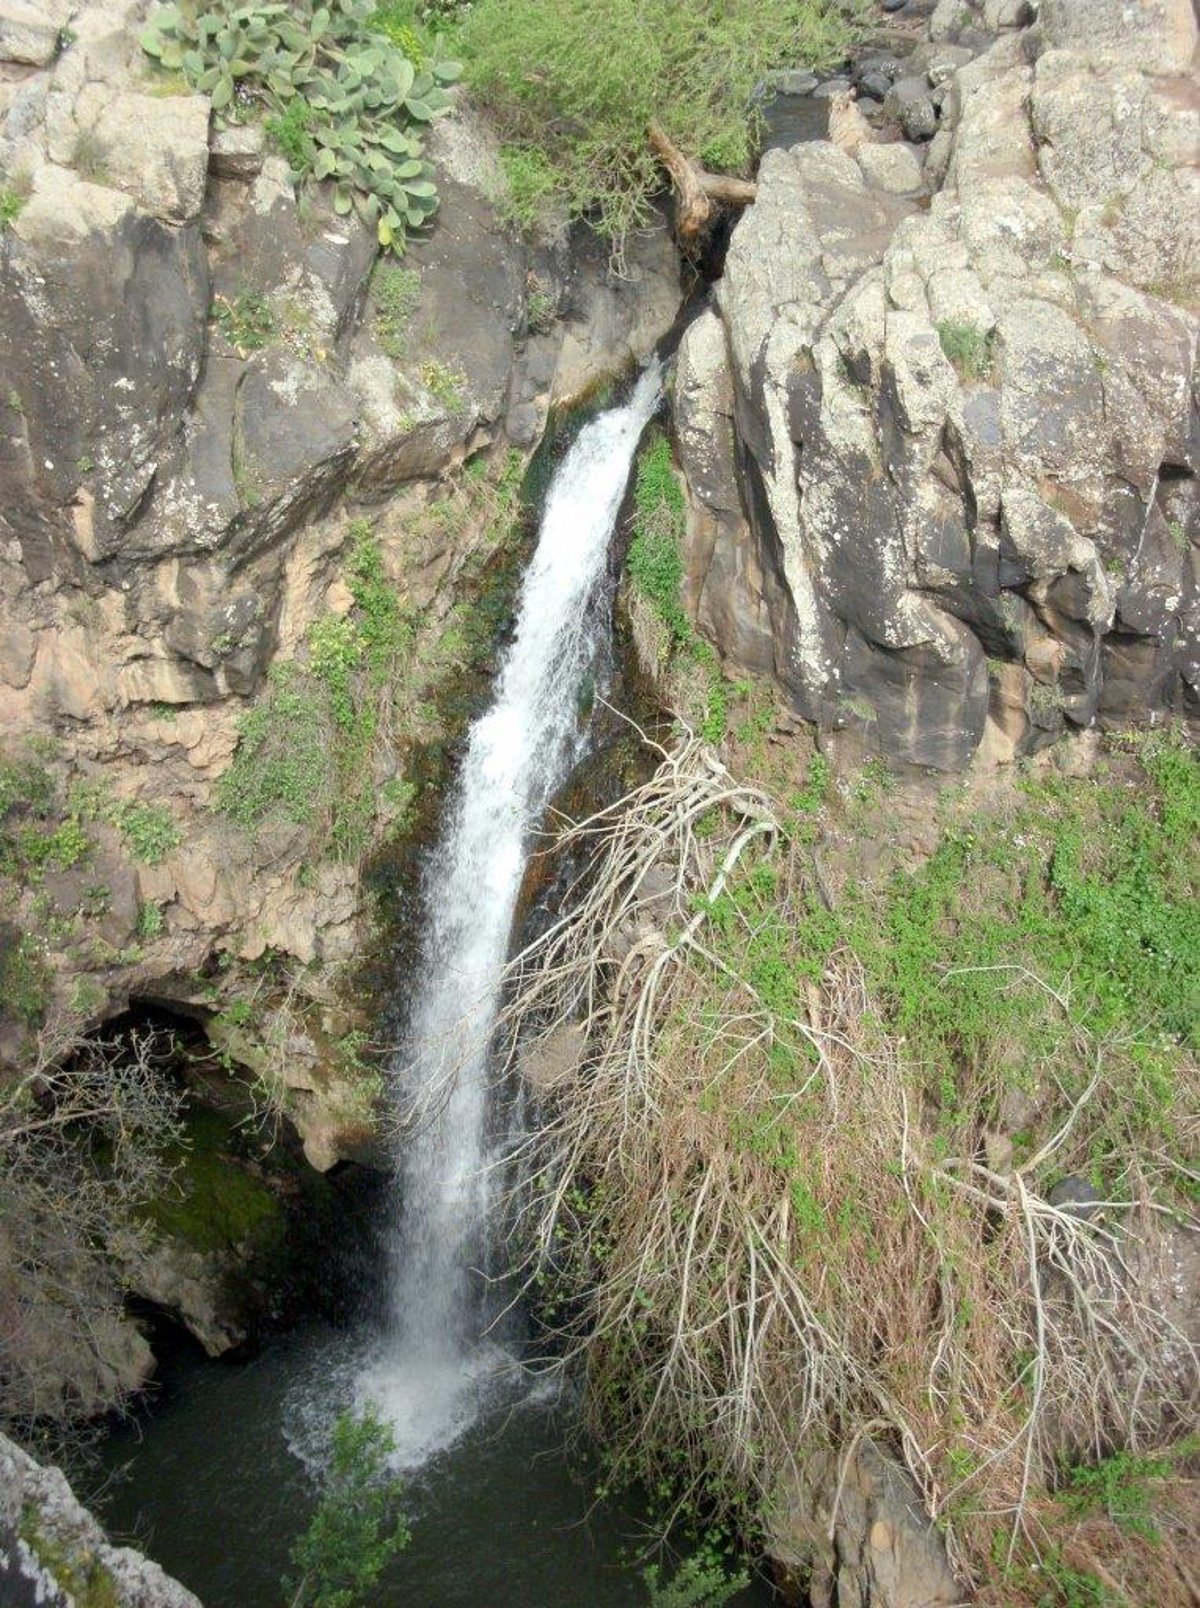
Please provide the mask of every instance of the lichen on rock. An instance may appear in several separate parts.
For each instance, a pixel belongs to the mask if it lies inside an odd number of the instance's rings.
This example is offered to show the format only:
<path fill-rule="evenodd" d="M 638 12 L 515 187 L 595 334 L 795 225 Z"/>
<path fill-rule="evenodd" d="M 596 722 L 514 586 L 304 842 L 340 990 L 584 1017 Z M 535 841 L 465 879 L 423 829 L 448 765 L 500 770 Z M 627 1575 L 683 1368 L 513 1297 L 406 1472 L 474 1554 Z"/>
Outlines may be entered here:
<path fill-rule="evenodd" d="M 42 1466 L 0 1433 L 0 1591 L 7 1608 L 200 1608 L 198 1598 L 133 1548 L 112 1546 L 94 1517 L 77 1500 L 61 1470 Z"/>
<path fill-rule="evenodd" d="M 710 313 L 684 336 L 675 397 L 684 467 L 691 483 L 693 603 L 731 663 L 762 669 L 764 614 L 770 618 L 775 672 L 794 702 L 849 757 L 876 752 L 894 766 L 956 772 L 980 752 L 1010 759 L 1067 729 L 1196 706 L 1196 464 L 1190 439 L 1198 326 L 1192 270 L 1200 250 L 1194 95 L 1184 76 L 1195 31 L 1185 7 L 1139 9 L 1135 37 L 1118 48 L 1113 18 L 1092 32 L 1090 11 L 1062 0 L 1025 33 L 1007 31 L 974 59 L 928 60 L 940 107 L 940 149 L 929 148 L 925 202 L 904 197 L 879 158 L 890 147 L 856 141 L 857 159 L 820 142 L 767 153 L 756 203 L 736 226 L 717 300 L 725 357 Z M 1022 716 L 989 664 L 1022 667 L 1030 677 Z M 733 419 L 734 439 L 714 480 L 712 418 Z"/>

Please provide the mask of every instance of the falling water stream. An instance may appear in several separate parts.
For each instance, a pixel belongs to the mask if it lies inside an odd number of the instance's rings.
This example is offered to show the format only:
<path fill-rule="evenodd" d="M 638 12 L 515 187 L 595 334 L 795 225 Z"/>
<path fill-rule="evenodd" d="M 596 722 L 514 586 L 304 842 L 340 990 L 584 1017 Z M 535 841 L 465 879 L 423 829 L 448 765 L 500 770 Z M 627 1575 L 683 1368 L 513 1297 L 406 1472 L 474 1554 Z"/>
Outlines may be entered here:
<path fill-rule="evenodd" d="M 191 1348 L 165 1360 L 162 1402 L 113 1432 L 105 1448 L 105 1468 L 122 1472 L 99 1501 L 116 1533 L 134 1537 L 214 1608 L 275 1608 L 291 1544 L 312 1508 L 303 1462 L 319 1464 L 331 1420 L 352 1400 L 376 1402 L 390 1418 L 404 1465 L 413 1538 L 372 1594 L 372 1608 L 477 1608 L 640 1608 L 646 1593 L 622 1553 L 635 1518 L 611 1503 L 597 1503 L 566 1457 L 562 1408 L 522 1371 L 515 1335 L 504 1346 L 492 1323 L 502 1299 L 490 1281 L 501 1212 L 496 1181 L 515 1136 L 493 1088 L 488 1053 L 529 845 L 550 799 L 586 749 L 590 684 L 609 632 L 608 551 L 637 443 L 658 402 L 658 366 L 644 374 L 629 402 L 586 424 L 554 476 L 492 705 L 472 726 L 461 774 L 423 880 L 426 932 L 405 1052 L 396 1068 L 397 1104 L 420 1118 L 404 1141 L 388 1234 L 388 1297 L 384 1322 L 336 1332 L 315 1325 L 245 1361 L 214 1365 Z M 767 1598 L 757 1587 L 737 1600 L 762 1606 Z"/>
<path fill-rule="evenodd" d="M 605 412 L 584 427 L 555 475 L 548 494 L 536 548 L 521 590 L 515 636 L 504 660 L 491 707 L 474 723 L 442 839 L 425 870 L 426 935 L 408 1047 L 397 1081 L 416 1114 L 414 1131 L 403 1142 L 392 1258 L 390 1324 L 362 1376 L 360 1393 L 378 1402 L 393 1424 L 401 1463 L 412 1467 L 453 1441 L 474 1418 L 482 1395 L 512 1372 L 512 1362 L 500 1346 L 480 1338 L 488 1323 L 490 1217 L 504 1138 L 493 1133 L 488 1050 L 515 909 L 531 837 L 550 799 L 581 755 L 587 736 L 581 709 L 610 620 L 603 598 L 609 546 L 636 445 L 661 396 L 656 363 L 644 373 L 628 403 Z"/>

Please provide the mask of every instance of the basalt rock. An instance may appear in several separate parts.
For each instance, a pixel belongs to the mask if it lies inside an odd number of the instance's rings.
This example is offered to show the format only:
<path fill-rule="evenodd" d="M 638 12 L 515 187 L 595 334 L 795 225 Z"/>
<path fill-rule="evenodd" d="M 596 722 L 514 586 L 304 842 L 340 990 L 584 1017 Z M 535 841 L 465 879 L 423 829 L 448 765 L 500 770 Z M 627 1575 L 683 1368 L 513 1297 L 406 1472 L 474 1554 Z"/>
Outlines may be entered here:
<path fill-rule="evenodd" d="M 69 1608 L 84 1603 L 102 1603 L 113 1608 L 201 1608 L 198 1598 L 135 1549 L 113 1546 L 94 1517 L 77 1501 L 63 1472 L 52 1466 L 42 1466 L 0 1433 L 0 1597 L 8 1608 Z"/>
<path fill-rule="evenodd" d="M 921 1499 L 907 1473 L 885 1453 L 868 1442 L 851 1451 L 844 1468 L 841 1459 L 832 1455 L 812 1460 L 781 1496 L 767 1545 L 787 1600 L 804 1600 L 814 1608 L 947 1608 L 957 1608 L 965 1597 L 950 1568 L 940 1532 L 929 1524 Z"/>
<path fill-rule="evenodd" d="M 900 80 L 896 88 L 935 81 L 942 123 L 925 163 L 926 202 L 898 170 L 912 148 L 857 142 L 854 156 L 817 142 L 766 155 L 757 200 L 736 227 L 713 308 L 686 333 L 674 395 L 681 457 L 691 490 L 690 599 L 701 623 L 731 662 L 758 670 L 769 658 L 794 707 L 850 754 L 881 753 L 894 766 L 957 772 L 979 751 L 1008 759 L 1070 728 L 1195 708 L 1200 685 L 1196 371 L 1200 198 L 1196 162 L 1200 106 L 1186 67 L 1196 36 L 1189 5 L 1142 4 L 1122 26 L 1075 0 L 1056 0 L 1033 30 L 1004 32 L 981 56 L 939 43 L 916 52 L 926 77 Z"/>

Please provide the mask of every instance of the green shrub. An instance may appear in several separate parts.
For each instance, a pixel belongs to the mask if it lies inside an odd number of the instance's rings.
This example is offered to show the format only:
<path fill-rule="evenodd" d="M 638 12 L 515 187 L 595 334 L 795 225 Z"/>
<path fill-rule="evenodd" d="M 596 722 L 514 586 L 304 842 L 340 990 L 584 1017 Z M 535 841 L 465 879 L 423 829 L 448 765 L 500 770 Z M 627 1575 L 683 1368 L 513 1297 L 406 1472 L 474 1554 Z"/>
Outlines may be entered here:
<path fill-rule="evenodd" d="M 31 935 L 17 933 L 5 924 L 0 924 L 0 1017 L 7 1015 L 26 1021 L 34 1021 L 42 1014 L 50 996 L 51 974 L 45 956 Z"/>
<path fill-rule="evenodd" d="M 1103 1513 L 1122 1529 L 1153 1541 L 1158 1536 L 1152 1517 L 1153 1486 L 1171 1473 L 1174 1459 L 1141 1457 L 1123 1450 L 1089 1465 L 1081 1464 L 1067 1469 L 1058 1503 L 1065 1513 L 1077 1519 L 1096 1513 Z"/>
<path fill-rule="evenodd" d="M 272 669 L 264 695 L 242 718 L 233 763 L 217 785 L 217 807 L 249 831 L 275 816 L 311 828 L 342 857 L 354 858 L 366 848 L 378 805 L 373 778 L 373 758 L 383 710 L 392 710 L 409 667 L 414 630 L 389 581 L 368 523 L 356 521 L 346 576 L 355 606 L 350 616 L 327 615 L 313 623 L 307 638 L 307 663 L 285 662 Z"/>
<path fill-rule="evenodd" d="M 21 845 L 26 868 L 33 870 L 48 868 L 56 870 L 69 870 L 90 855 L 94 844 L 77 818 L 69 817 L 51 831 L 32 830 L 22 835 Z"/>
<path fill-rule="evenodd" d="M 354 695 L 354 678 L 362 660 L 363 648 L 355 624 L 346 617 L 331 615 L 316 621 L 309 632 L 309 663 L 312 674 L 323 682 L 328 691 L 333 718 L 344 731 L 352 730 L 356 719 L 356 701 Z"/>
<path fill-rule="evenodd" d="M 975 1058 L 1009 1017 L 1014 1030 L 1029 1022 L 1028 1000 L 1019 987 L 996 991 L 994 973 L 963 972 L 935 991 L 921 967 L 1016 965 L 1034 955 L 1040 974 L 1056 988 L 1069 986 L 1077 1017 L 1097 1036 L 1154 1026 L 1156 1035 L 1195 1045 L 1200 1034 L 1200 908 L 1195 900 L 1197 838 L 1191 830 L 1200 796 L 1200 767 L 1194 750 L 1167 742 L 1140 755 L 1144 781 L 1136 790 L 1113 786 L 1101 780 L 1045 782 L 1026 788 L 1027 806 L 1014 824 L 1009 844 L 994 834 L 952 834 L 918 875 L 902 882 L 889 919 L 894 958 L 885 970 L 904 1025 L 932 1029 L 942 1049 Z M 1001 864 L 1011 880 L 1006 908 L 978 904 L 971 891 L 982 879 L 1001 884 Z M 1148 1065 L 1153 1058 L 1153 1039 L 1143 1042 L 1138 1058 Z"/>
<path fill-rule="evenodd" d="M 377 6 L 366 21 L 370 31 L 385 38 L 418 67 L 424 66 L 426 58 L 426 47 L 422 37 L 422 20 L 417 13 L 419 9 L 413 0 L 385 0 L 384 4 Z"/>
<path fill-rule="evenodd" d="M 526 276 L 526 320 L 529 331 L 536 335 L 545 334 L 553 327 L 559 312 L 559 297 L 553 287 L 542 280 L 532 269 Z"/>
<path fill-rule="evenodd" d="M 133 858 L 155 866 L 182 842 L 182 834 L 167 804 L 113 799 L 102 782 L 77 782 L 71 789 L 68 801 L 69 817 L 58 830 L 61 836 L 73 826 L 79 835 L 75 841 L 80 851 L 77 858 L 90 847 L 90 841 L 82 836 L 80 822 L 104 822 L 116 828 Z"/>
<path fill-rule="evenodd" d="M 390 1470 L 389 1459 L 395 1448 L 393 1433 L 370 1406 L 360 1413 L 344 1413 L 334 1425 L 329 1465 L 324 1472 L 320 1500 L 308 1528 L 291 1549 L 291 1560 L 299 1578 L 287 1582 L 292 1608 L 354 1608 L 371 1600 L 370 1592 L 389 1561 L 409 1544 L 410 1532 L 399 1510 L 403 1484 Z"/>
<path fill-rule="evenodd" d="M 318 119 L 317 112 L 303 98 L 296 96 L 288 102 L 282 111 L 265 119 L 264 128 L 266 134 L 280 154 L 286 158 L 293 172 L 302 172 L 313 159 L 315 145 L 313 131 Z"/>
<path fill-rule="evenodd" d="M 73 1545 L 66 1544 L 58 1536 L 50 1537 L 39 1528 L 39 1508 L 30 1502 L 21 1512 L 20 1537 L 36 1556 L 40 1565 L 70 1597 L 76 1608 L 120 1608 L 121 1589 L 112 1573 L 87 1546 L 77 1542 Z"/>
<path fill-rule="evenodd" d="M 74 809 L 55 824 L 54 817 L 63 814 L 60 806 L 56 808 L 56 789 L 52 775 L 33 759 L 0 760 L 0 872 L 26 884 L 39 882 L 46 870 L 69 870 L 91 854 L 94 844 Z"/>
<path fill-rule="evenodd" d="M 714 1546 L 708 1546 L 693 1554 L 680 1563 L 670 1578 L 663 1580 L 660 1565 L 651 1565 L 642 1572 L 650 1608 L 722 1608 L 749 1585 L 749 1576 L 743 1571 L 730 1575 L 721 1556 Z"/>
<path fill-rule="evenodd" d="M 585 216 L 616 241 L 648 217 L 650 198 L 664 186 L 660 167 L 647 142 L 647 125 L 656 120 L 686 153 L 716 167 L 744 169 L 758 134 L 753 92 L 769 70 L 783 66 L 832 66 L 842 59 L 857 30 L 853 10 L 814 0 L 564 0 L 476 0 L 459 37 L 470 81 L 500 124 L 516 215 L 528 222 L 551 196 L 574 216 Z"/>
<path fill-rule="evenodd" d="M 447 620 L 420 616 L 398 596 L 368 519 L 351 520 L 344 575 L 354 605 L 347 614 L 327 614 L 313 623 L 298 658 L 274 666 L 263 694 L 242 716 L 232 764 L 217 785 L 216 807 L 252 833 L 274 818 L 310 828 L 309 858 L 329 852 L 344 860 L 359 860 L 376 838 L 400 829 L 413 801 L 413 785 L 398 771 L 397 760 L 431 721 L 429 695 L 436 684 L 487 651 L 494 637 L 487 609 L 458 605 Z M 468 466 L 447 496 L 414 517 L 415 526 L 436 521 L 483 532 L 459 581 L 476 580 L 499 546 L 517 533 L 522 459 L 515 451 L 502 460 Z"/>
<path fill-rule="evenodd" d="M 113 814 L 113 818 L 130 852 L 135 859 L 151 865 L 158 865 L 181 843 L 182 835 L 168 807 L 164 804 L 145 804 L 134 802 L 127 802 L 118 806 Z"/>
<path fill-rule="evenodd" d="M 626 565 L 632 585 L 648 602 L 667 631 L 674 646 L 691 645 L 693 630 L 679 600 L 684 573 L 681 549 L 685 517 L 685 498 L 674 470 L 670 445 L 665 435 L 655 434 L 639 454 L 634 493 L 635 506 L 634 529 Z"/>
<path fill-rule="evenodd" d="M 245 828 L 255 828 L 273 813 L 300 825 L 310 825 L 331 806 L 334 783 L 333 763 L 328 738 L 328 720 L 321 701 L 304 681 L 296 664 L 286 662 L 271 669 L 265 694 L 239 721 L 239 744 L 230 767 L 217 784 L 218 807 Z"/>
<path fill-rule="evenodd" d="M 294 182 L 331 180 L 336 212 L 346 215 L 355 204 L 376 224 L 380 245 L 400 250 L 409 231 L 425 226 L 438 204 L 431 168 L 422 158 L 424 132 L 435 115 L 449 105 L 445 87 L 458 77 L 458 65 L 435 57 L 419 68 L 389 34 L 372 28 L 372 0 L 340 0 L 330 6 L 295 0 L 287 4 L 238 4 L 236 0 L 212 0 L 206 8 L 170 3 L 155 11 L 141 37 L 142 47 L 169 72 L 181 72 L 192 87 L 211 96 L 214 112 L 235 117 L 257 102 L 269 115 L 270 133 L 291 163 Z M 305 105 L 303 114 L 291 110 L 296 99 Z"/>
<path fill-rule="evenodd" d="M 0 759 L 0 824 L 12 813 L 25 812 L 44 817 L 50 810 L 54 796 L 54 784 L 49 772 L 32 759 Z"/>

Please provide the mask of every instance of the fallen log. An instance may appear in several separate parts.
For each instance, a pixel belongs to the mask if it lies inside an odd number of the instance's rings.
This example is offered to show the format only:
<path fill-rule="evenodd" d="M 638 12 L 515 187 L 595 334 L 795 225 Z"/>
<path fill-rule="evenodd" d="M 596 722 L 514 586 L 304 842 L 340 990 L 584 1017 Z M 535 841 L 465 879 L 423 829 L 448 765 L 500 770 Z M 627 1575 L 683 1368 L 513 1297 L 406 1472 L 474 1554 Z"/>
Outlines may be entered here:
<path fill-rule="evenodd" d="M 686 157 L 658 123 L 651 123 L 648 132 L 650 143 L 668 172 L 678 197 L 677 230 L 682 239 L 696 238 L 708 223 L 717 204 L 744 206 L 754 202 L 758 188 L 753 182 L 708 172 Z"/>

